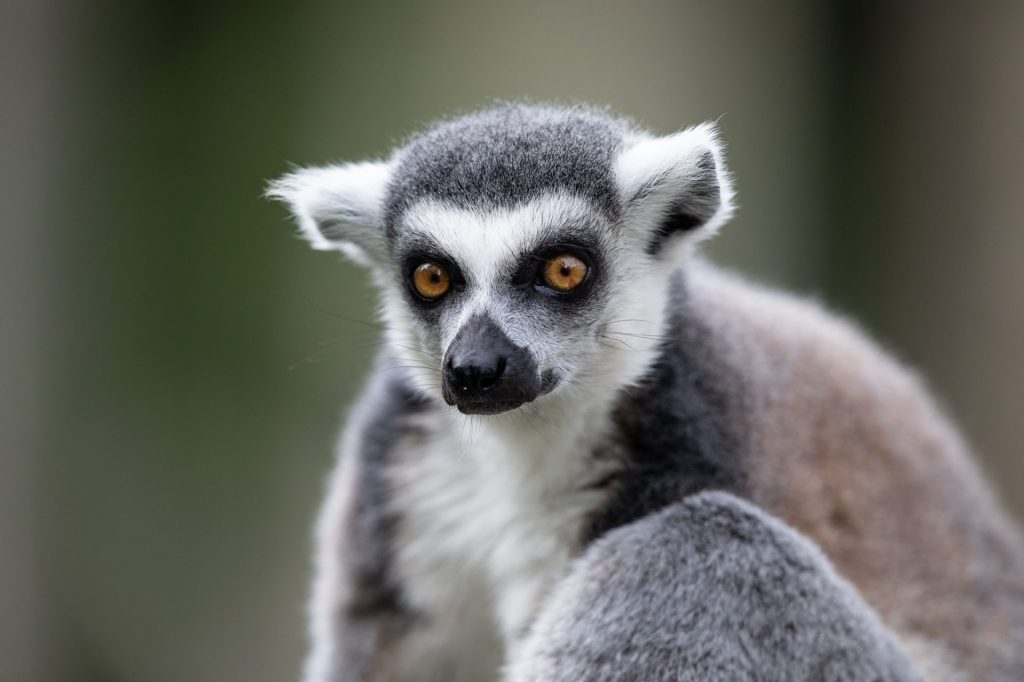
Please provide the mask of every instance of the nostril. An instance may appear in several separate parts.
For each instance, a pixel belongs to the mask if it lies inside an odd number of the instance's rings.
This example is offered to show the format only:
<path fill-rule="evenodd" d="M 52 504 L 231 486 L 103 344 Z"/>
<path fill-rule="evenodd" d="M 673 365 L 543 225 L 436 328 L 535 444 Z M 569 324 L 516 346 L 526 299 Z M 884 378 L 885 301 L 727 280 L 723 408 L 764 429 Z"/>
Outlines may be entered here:
<path fill-rule="evenodd" d="M 450 359 L 447 364 L 448 373 L 453 383 L 457 389 L 464 391 L 468 390 L 471 377 L 469 368 L 461 365 L 457 366 Z"/>
<path fill-rule="evenodd" d="M 479 383 L 480 390 L 488 390 L 498 383 L 506 368 L 506 358 L 502 357 L 498 357 L 493 365 L 480 370 Z"/>

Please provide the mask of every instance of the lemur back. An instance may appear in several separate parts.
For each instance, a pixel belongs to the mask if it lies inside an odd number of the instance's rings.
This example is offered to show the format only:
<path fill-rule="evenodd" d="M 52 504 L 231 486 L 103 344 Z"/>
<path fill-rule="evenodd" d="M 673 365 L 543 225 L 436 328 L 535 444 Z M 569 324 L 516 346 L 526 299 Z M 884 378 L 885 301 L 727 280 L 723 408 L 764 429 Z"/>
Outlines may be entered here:
<path fill-rule="evenodd" d="M 706 125 L 659 139 L 600 110 L 509 105 L 436 125 L 382 161 L 299 171 L 273 185 L 272 194 L 290 203 L 306 236 L 319 248 L 340 250 L 369 266 L 381 291 L 387 344 L 347 428 L 318 528 L 318 572 L 311 603 L 313 646 L 306 681 L 377 680 L 779 679 L 1016 680 L 1024 676 L 1024 555 L 1019 538 L 979 477 L 961 440 L 915 379 L 849 325 L 807 302 L 748 284 L 692 256 L 693 246 L 719 229 L 731 212 L 732 188 L 715 130 Z"/>

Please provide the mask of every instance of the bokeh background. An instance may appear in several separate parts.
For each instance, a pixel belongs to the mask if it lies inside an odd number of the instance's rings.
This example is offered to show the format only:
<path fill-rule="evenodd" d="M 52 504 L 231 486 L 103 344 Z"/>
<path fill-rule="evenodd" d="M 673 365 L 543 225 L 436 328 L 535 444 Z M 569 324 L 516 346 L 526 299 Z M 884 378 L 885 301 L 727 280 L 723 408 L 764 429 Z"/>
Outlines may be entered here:
<path fill-rule="evenodd" d="M 309 574 L 309 533 L 343 409 L 359 386 L 372 352 L 373 331 L 352 320 L 372 319 L 373 293 L 359 270 L 300 244 L 281 207 L 260 200 L 264 182 L 296 164 L 376 156 L 433 118 L 507 98 L 601 102 L 663 133 L 706 119 L 719 119 L 738 183 L 741 211 L 709 250 L 713 258 L 766 281 L 821 298 L 860 321 L 900 357 L 922 370 L 977 449 L 984 467 L 1015 515 L 1024 514 L 1024 267 L 1024 2 L 721 2 L 634 0 L 630 3 L 448 0 L 429 2 L 122 0 L 5 0 L 0 14 L 0 240 L 0 681 L 100 681 L 295 680 L 304 646 L 303 606 Z"/>

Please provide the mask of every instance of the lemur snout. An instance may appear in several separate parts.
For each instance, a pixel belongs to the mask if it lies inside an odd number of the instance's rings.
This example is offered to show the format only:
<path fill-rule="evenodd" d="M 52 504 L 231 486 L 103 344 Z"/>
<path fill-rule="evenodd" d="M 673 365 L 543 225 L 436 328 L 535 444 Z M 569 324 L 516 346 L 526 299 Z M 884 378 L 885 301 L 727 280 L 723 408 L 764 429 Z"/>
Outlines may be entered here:
<path fill-rule="evenodd" d="M 541 391 L 536 363 L 528 350 L 514 344 L 495 322 L 485 315 L 478 315 L 470 319 L 458 333 L 449 347 L 444 364 L 443 381 L 443 395 L 447 402 L 466 414 L 494 414 L 513 409 L 536 398 Z"/>

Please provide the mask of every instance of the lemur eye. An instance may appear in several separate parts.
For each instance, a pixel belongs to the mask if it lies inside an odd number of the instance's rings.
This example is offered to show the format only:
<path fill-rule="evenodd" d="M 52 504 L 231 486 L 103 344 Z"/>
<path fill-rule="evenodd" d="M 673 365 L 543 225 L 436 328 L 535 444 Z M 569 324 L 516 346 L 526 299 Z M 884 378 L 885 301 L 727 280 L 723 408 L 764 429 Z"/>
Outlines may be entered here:
<path fill-rule="evenodd" d="M 549 259 L 546 263 L 543 270 L 543 278 L 546 285 L 557 292 L 566 293 L 575 289 L 583 282 L 588 272 L 588 266 L 579 258 L 570 254 L 559 254 Z"/>
<path fill-rule="evenodd" d="M 417 293 L 426 300 L 435 300 L 444 295 L 450 289 L 450 276 L 447 270 L 434 262 L 424 262 L 415 269 L 412 276 L 412 283 Z"/>

